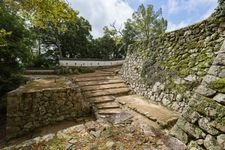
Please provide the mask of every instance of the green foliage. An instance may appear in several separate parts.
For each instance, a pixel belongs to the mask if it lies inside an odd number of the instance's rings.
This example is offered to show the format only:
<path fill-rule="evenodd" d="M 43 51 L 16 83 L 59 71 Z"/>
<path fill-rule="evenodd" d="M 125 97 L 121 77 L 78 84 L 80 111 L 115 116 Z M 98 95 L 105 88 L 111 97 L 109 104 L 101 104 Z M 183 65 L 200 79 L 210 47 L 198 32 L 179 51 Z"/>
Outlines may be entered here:
<path fill-rule="evenodd" d="M 220 78 L 222 79 L 219 79 L 210 83 L 209 83 L 208 87 L 215 90 L 219 92 L 225 93 L 225 78 Z"/>
<path fill-rule="evenodd" d="M 24 20 L 19 17 L 14 13 L 5 7 L 4 3 L 0 2 L 0 10 L 1 8 L 0 17 L 0 29 L 4 29 L 7 33 L 8 32 L 12 33 L 4 38 L 6 45 L 2 46 L 0 46 L 0 79 L 0 96 L 1 96 L 7 92 L 17 87 L 21 82 L 22 84 L 23 80 L 19 75 L 22 70 L 22 67 L 26 65 L 29 62 L 31 54 L 31 47 L 33 44 L 33 40 L 32 34 L 24 24 Z"/>
<path fill-rule="evenodd" d="M 50 57 L 52 56 L 48 57 L 47 54 L 47 53 L 43 54 L 42 54 L 34 57 L 31 64 L 30 63 L 28 67 L 27 65 L 27 68 L 38 69 L 54 69 L 57 63 L 55 59 L 56 58 Z"/>
<path fill-rule="evenodd" d="M 118 58 L 118 53 L 117 53 L 118 48 L 116 44 L 116 40 L 115 42 L 114 39 L 108 35 L 104 35 L 103 37 L 96 39 L 93 40 L 92 43 L 91 53 L 89 53 L 91 58 L 95 58 L 109 60 L 109 59 Z"/>
<path fill-rule="evenodd" d="M 65 24 L 66 25 L 68 29 L 67 31 L 60 34 L 59 39 L 61 46 L 62 55 L 63 57 L 76 58 L 88 58 L 91 52 L 89 46 L 90 48 L 91 33 L 90 35 L 91 27 L 91 26 L 87 20 L 82 17 L 79 17 L 72 21 Z"/>
<path fill-rule="evenodd" d="M 53 23 L 50 22 L 48 23 L 49 27 L 45 29 L 38 28 L 34 29 L 39 33 L 38 37 L 39 41 L 39 46 L 40 52 L 38 53 L 46 54 L 44 53 L 52 54 L 52 57 L 56 60 L 60 58 L 60 57 L 69 58 L 87 58 L 90 52 L 89 50 L 91 37 L 90 33 L 91 29 L 91 26 L 87 20 L 86 20 L 82 17 L 77 17 L 77 18 L 69 22 L 67 22 L 63 25 L 68 29 L 66 31 L 60 32 L 55 28 Z"/>
<path fill-rule="evenodd" d="M 11 32 L 8 32 L 4 29 L 0 29 L 0 47 L 2 47 L 7 46 L 7 42 L 5 38 L 7 37 L 5 36 L 10 36 L 11 34 Z"/>
<path fill-rule="evenodd" d="M 164 33 L 167 27 L 167 22 L 162 16 L 162 9 L 159 9 L 159 10 L 155 12 L 153 9 L 153 5 L 148 5 L 146 8 L 143 4 L 141 5 L 140 5 L 137 11 L 133 13 L 132 17 L 132 21 L 130 18 L 125 24 L 125 29 L 123 30 L 124 36 L 124 40 L 128 42 L 129 43 L 135 40 L 148 40 L 156 35 L 160 35 L 160 34 Z"/>
<path fill-rule="evenodd" d="M 74 11 L 68 4 L 65 0 L 5 0 L 6 4 L 15 11 L 19 11 L 22 16 L 30 21 L 34 26 L 45 29 L 49 27 L 48 24 L 50 21 L 53 25 L 55 29 L 56 28 L 59 31 L 64 31 L 68 28 L 65 28 L 64 24 L 65 22 L 69 22 L 75 18 L 77 17 L 77 12 Z"/>

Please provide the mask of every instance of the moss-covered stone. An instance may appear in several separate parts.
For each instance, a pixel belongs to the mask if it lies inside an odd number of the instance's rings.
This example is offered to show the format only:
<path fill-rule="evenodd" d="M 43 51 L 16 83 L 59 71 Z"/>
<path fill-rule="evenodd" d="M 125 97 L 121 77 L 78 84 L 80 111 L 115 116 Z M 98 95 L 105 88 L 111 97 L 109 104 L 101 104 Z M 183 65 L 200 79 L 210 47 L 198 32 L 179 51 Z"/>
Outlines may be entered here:
<path fill-rule="evenodd" d="M 200 95 L 198 101 L 194 106 L 193 104 L 193 109 L 198 112 L 204 115 L 204 116 L 208 116 L 214 118 L 220 118 L 224 116 L 225 116 L 225 107 L 222 105 L 216 102 L 215 100 L 201 96 Z"/>
<path fill-rule="evenodd" d="M 225 78 L 220 78 L 222 79 L 219 79 L 210 83 L 209 83 L 208 87 L 219 92 L 224 93 L 225 93 Z"/>

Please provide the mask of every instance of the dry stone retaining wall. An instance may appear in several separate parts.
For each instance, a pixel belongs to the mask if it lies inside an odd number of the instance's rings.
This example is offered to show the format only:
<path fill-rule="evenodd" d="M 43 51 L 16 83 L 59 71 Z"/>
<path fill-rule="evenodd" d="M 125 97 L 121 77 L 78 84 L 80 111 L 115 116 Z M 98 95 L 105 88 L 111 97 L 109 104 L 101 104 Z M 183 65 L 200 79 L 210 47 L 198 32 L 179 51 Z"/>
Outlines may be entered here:
<path fill-rule="evenodd" d="M 225 41 L 222 47 L 214 61 L 207 74 L 203 79 L 203 80 L 196 90 L 194 95 L 191 99 L 188 105 L 183 112 L 176 125 L 172 129 L 170 133 L 182 141 L 187 144 L 189 149 L 193 148 L 193 147 L 199 150 L 203 149 L 214 150 L 220 150 L 225 149 L 225 73 L 224 75 L 225 67 Z"/>
<path fill-rule="evenodd" d="M 225 149 L 225 42 L 223 43 L 225 35 L 225 0 L 219 0 L 219 5 L 215 13 L 209 18 L 200 23 L 184 28 L 180 30 L 168 33 L 160 37 L 153 39 L 148 43 L 144 42 L 133 45 L 130 47 L 130 51 L 121 71 L 123 77 L 137 93 L 159 102 L 175 110 L 182 112 L 183 113 L 169 133 L 188 145 L 188 149 L 195 150 L 221 150 Z"/>
<path fill-rule="evenodd" d="M 84 98 L 80 91 L 79 87 L 73 85 L 69 85 L 67 87 L 43 88 L 45 89 L 37 90 L 27 91 L 23 89 L 23 87 L 9 93 L 7 101 L 7 137 L 9 138 L 23 134 L 33 130 L 33 129 L 55 123 L 55 122 L 60 121 L 67 119 L 90 115 L 90 106 L 88 102 Z"/>
<path fill-rule="evenodd" d="M 158 102 L 177 111 L 182 112 L 189 101 L 195 90 L 207 73 L 225 38 L 225 24 L 224 5 L 222 1 L 214 13 L 207 19 L 199 23 L 189 26 L 173 32 L 166 33 L 159 37 L 155 37 L 148 41 L 138 42 L 130 46 L 128 54 L 121 71 L 123 79 L 125 80 L 136 93 Z"/>

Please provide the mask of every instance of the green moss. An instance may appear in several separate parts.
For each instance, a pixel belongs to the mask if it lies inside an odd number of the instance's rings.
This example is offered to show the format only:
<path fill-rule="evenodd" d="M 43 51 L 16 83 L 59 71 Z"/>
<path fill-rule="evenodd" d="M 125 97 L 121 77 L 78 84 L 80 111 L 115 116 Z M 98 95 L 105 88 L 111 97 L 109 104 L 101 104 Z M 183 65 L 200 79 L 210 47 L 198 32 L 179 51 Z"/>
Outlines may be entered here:
<path fill-rule="evenodd" d="M 179 71 L 180 74 L 185 76 L 190 74 L 190 70 L 187 68 L 185 68 Z"/>
<path fill-rule="evenodd" d="M 47 143 L 46 142 L 46 147 L 45 145 L 43 149 L 46 150 L 57 150 L 55 149 L 60 150 L 64 150 L 65 148 L 64 144 L 65 146 L 65 139 L 59 139 L 55 138 L 51 140 Z"/>
<path fill-rule="evenodd" d="M 225 126 L 225 117 L 221 118 L 218 118 L 214 121 L 217 123 L 223 126 Z"/>
<path fill-rule="evenodd" d="M 213 113 L 212 115 L 211 113 L 211 117 L 215 117 L 220 118 L 224 116 L 225 114 L 225 107 L 220 104 L 216 102 L 215 101 L 215 100 L 201 96 L 200 96 L 197 103 L 193 105 L 193 109 L 198 112 L 205 115 L 206 116 L 208 116 L 209 115 L 209 111 L 212 111 Z"/>
<path fill-rule="evenodd" d="M 188 49 L 193 49 L 197 47 L 198 43 L 196 42 L 190 42 L 188 43 L 184 46 Z"/>
<path fill-rule="evenodd" d="M 225 117 L 221 118 L 218 118 L 214 121 L 220 125 L 225 126 Z"/>
<path fill-rule="evenodd" d="M 210 83 L 209 83 L 208 87 L 219 92 L 225 93 L 225 78 L 220 78 L 222 79 L 219 79 Z"/>

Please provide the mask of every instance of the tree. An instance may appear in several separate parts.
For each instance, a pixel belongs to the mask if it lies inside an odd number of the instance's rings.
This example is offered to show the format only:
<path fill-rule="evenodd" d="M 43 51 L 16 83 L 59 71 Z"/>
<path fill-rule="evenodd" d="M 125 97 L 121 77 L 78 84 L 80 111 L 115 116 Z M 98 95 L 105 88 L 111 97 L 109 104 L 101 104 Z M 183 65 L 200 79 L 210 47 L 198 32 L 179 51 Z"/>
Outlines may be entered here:
<path fill-rule="evenodd" d="M 59 39 L 60 39 L 61 46 L 62 50 L 62 55 L 63 57 L 76 58 L 85 58 L 89 57 L 90 52 L 89 49 L 90 42 L 92 37 L 90 33 L 91 29 L 91 25 L 90 24 L 87 20 L 82 17 L 79 17 L 74 20 L 74 21 L 66 23 L 66 28 L 67 26 L 68 30 L 61 34 Z"/>
<path fill-rule="evenodd" d="M 77 12 L 73 10 L 65 0 L 5 0 L 5 2 L 9 8 L 10 8 L 16 12 L 20 12 L 18 13 L 29 22 L 34 28 L 39 29 L 46 29 L 50 27 L 51 29 L 49 30 L 54 30 L 55 37 L 56 36 L 58 36 L 63 32 L 67 30 L 65 23 L 72 21 L 77 18 Z M 56 43 L 58 47 L 58 54 L 60 58 L 62 55 L 61 49 L 59 40 L 58 42 L 57 40 Z M 48 25 L 51 24 L 51 26 Z"/>
<path fill-rule="evenodd" d="M 8 32 L 4 29 L 0 29 L 0 47 L 3 47 L 7 45 L 7 42 L 5 38 L 7 38 L 5 37 L 11 35 L 11 32 Z"/>
<path fill-rule="evenodd" d="M 131 42 L 135 40 L 149 40 L 150 38 L 151 37 L 164 33 L 167 27 L 167 22 L 162 16 L 162 9 L 159 9 L 159 10 L 155 12 L 153 9 L 153 5 L 148 5 L 146 8 L 143 4 L 141 5 L 140 5 L 137 11 L 133 13 L 132 18 L 133 19 L 128 19 L 126 23 L 125 24 L 125 29 L 123 30 L 124 36 L 124 40 L 128 42 Z"/>
<path fill-rule="evenodd" d="M 106 34 L 101 37 L 93 40 L 92 39 L 92 43 L 91 52 L 88 54 L 91 54 L 91 58 L 106 59 L 104 60 L 115 59 L 116 57 L 116 52 L 117 48 L 115 40 L 111 37 L 108 35 Z"/>
<path fill-rule="evenodd" d="M 123 58 L 125 57 L 126 53 L 126 49 L 125 44 L 123 40 L 123 31 L 122 33 L 121 28 L 118 29 L 115 25 L 115 21 L 114 23 L 110 25 L 110 28 L 106 26 L 106 27 L 103 28 L 104 32 L 104 35 L 107 36 L 108 36 L 113 39 L 115 46 L 114 45 L 115 49 L 113 51 L 113 55 L 112 55 L 114 59 Z"/>
<path fill-rule="evenodd" d="M 21 82 L 21 78 L 19 75 L 21 71 L 21 69 L 25 64 L 29 62 L 31 54 L 31 48 L 33 44 L 32 35 L 30 31 L 26 26 L 23 19 L 18 16 L 13 12 L 6 8 L 3 2 L 0 2 L 0 29 L 5 29 L 4 33 L 10 32 L 10 34 L 7 34 L 4 38 L 4 44 L 0 48 L 0 97 L 5 93 L 13 89 L 18 86 Z"/>
<path fill-rule="evenodd" d="M 48 28 L 48 24 L 49 22 L 53 23 L 54 27 L 61 31 L 62 30 L 66 30 L 64 23 L 73 20 L 77 17 L 77 12 L 74 11 L 65 0 L 4 0 L 8 7 L 9 7 L 13 10 L 19 12 L 22 16 L 30 21 L 32 25 L 33 25 L 40 28 Z"/>

